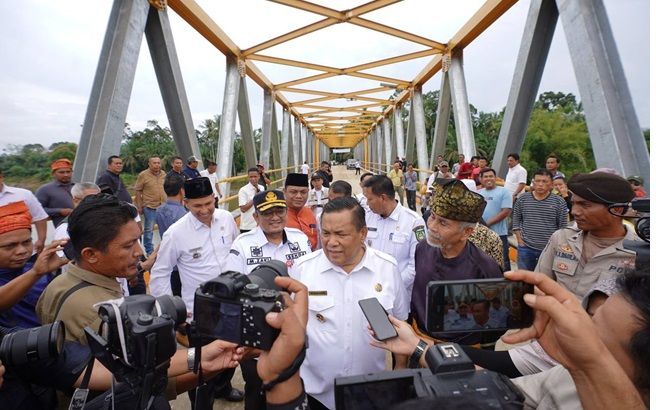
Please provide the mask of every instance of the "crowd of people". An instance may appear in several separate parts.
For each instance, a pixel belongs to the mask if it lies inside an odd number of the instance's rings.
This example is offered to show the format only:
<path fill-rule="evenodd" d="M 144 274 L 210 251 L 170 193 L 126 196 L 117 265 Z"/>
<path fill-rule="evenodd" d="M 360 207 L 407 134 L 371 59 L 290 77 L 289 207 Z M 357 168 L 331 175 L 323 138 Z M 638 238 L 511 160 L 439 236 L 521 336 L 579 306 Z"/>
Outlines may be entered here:
<path fill-rule="evenodd" d="M 635 254 L 623 242 L 636 236 L 629 225 L 608 207 L 646 195 L 641 177 L 624 178 L 607 169 L 565 178 L 554 154 L 529 178 L 516 153 L 507 156 L 509 171 L 503 181 L 485 158 L 477 157 L 466 163 L 462 154 L 453 168 L 439 155 L 433 174 L 422 183 L 414 166 L 399 158 L 386 174 L 377 175 L 357 164 L 361 192 L 356 195 L 349 181 L 334 180 L 330 164 L 324 161 L 314 170 L 305 162 L 300 173 L 287 173 L 282 189 L 274 189 L 262 164 L 247 170 L 247 181 L 238 191 L 239 221 L 217 205 L 223 194 L 215 174 L 216 163 L 207 161 L 205 170 L 199 171 L 199 158 L 173 158 L 168 173 L 155 155 L 136 179 L 134 200 L 121 178 L 122 160 L 117 156 L 108 157 L 107 168 L 95 181 L 72 182 L 72 162 L 61 158 L 51 164 L 53 181 L 32 192 L 4 185 L 0 172 L 0 327 L 14 331 L 63 320 L 67 344 L 87 346 L 84 328 L 99 329 L 98 303 L 137 294 L 176 295 L 185 303 L 188 324 L 194 321 L 194 295 L 198 286 L 229 270 L 247 275 L 264 263 L 277 259 L 287 266 L 289 277 L 275 280 L 295 298 L 284 297 L 288 310 L 266 316 L 268 324 L 282 330 L 271 351 L 257 351 L 221 341 L 204 341 L 202 364 L 213 397 L 244 402 L 245 409 L 335 409 L 334 378 L 382 371 L 386 366 L 385 349 L 393 353 L 393 369 L 422 366 L 426 345 L 448 341 L 461 343 L 476 364 L 510 376 L 530 408 L 592 408 L 599 404 L 635 408 L 646 405 L 649 392 L 649 369 L 644 360 L 649 354 L 649 273 L 635 269 Z M 526 303 L 537 311 L 533 327 L 503 337 L 510 350 L 493 351 L 496 340 L 485 340 L 476 332 L 456 337 L 432 334 L 427 328 L 427 286 L 430 281 L 504 278 L 532 283 L 541 291 L 523 296 Z M 175 331 L 180 350 L 171 360 L 167 400 L 187 390 L 193 404 L 197 377 L 183 361 L 192 351 L 186 325 Z M 399 337 L 383 342 L 372 339 L 357 301 L 375 297 L 390 315 Z M 483 330 L 498 319 L 499 304 L 492 298 L 452 307 Z M 0 403 L 16 409 L 34 403 L 36 392 L 8 379 L 0 389 Z M 112 376 L 94 367 L 93 390 L 106 390 Z M 509 235 L 516 236 L 518 271 L 511 272 Z M 231 382 L 236 366 L 241 366 L 246 391 L 233 388 Z M 52 243 L 45 244 L 46 220 L 50 219 L 60 232 Z M 85 366 L 79 366 L 67 389 L 79 384 Z M 162 239 L 158 246 L 152 238 L 157 231 Z M 488 310 L 470 318 L 475 309 Z M 32 243 L 32 225 L 38 239 Z"/>

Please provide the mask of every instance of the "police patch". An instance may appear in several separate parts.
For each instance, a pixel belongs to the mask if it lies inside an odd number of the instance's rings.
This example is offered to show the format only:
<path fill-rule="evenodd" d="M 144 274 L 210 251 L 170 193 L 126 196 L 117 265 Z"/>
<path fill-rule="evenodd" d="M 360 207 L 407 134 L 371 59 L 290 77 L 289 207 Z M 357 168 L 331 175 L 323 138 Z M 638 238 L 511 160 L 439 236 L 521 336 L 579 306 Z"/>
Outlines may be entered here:
<path fill-rule="evenodd" d="M 263 253 L 261 247 L 253 246 L 250 247 L 251 255 L 251 256 L 256 257 L 261 257 Z"/>
<path fill-rule="evenodd" d="M 562 250 L 562 251 L 568 253 L 572 253 L 573 251 L 573 249 L 567 244 L 563 244 L 558 247 Z"/>
<path fill-rule="evenodd" d="M 418 226 L 414 228 L 413 229 L 413 230 L 415 237 L 417 241 L 423 241 L 421 240 L 425 239 L 425 230 L 423 226 Z"/>

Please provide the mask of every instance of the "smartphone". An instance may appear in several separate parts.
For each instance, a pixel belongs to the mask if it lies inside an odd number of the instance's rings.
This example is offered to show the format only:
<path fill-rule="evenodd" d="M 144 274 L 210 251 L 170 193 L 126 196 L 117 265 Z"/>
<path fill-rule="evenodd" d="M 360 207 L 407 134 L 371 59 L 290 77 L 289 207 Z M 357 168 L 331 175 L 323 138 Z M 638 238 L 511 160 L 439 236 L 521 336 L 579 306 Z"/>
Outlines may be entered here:
<path fill-rule="evenodd" d="M 527 293 L 533 293 L 533 285 L 499 278 L 500 279 L 483 279 L 452 281 L 430 281 L 427 287 L 427 293 L 426 330 L 432 334 L 478 332 L 493 331 L 497 332 L 509 329 L 529 327 L 533 321 L 533 310 L 524 302 L 523 295 Z"/>
<path fill-rule="evenodd" d="M 398 335 L 394 327 L 389 320 L 387 313 L 376 297 L 364 299 L 358 302 L 362 310 L 374 333 L 374 336 L 377 340 L 382 341 L 396 337 Z"/>

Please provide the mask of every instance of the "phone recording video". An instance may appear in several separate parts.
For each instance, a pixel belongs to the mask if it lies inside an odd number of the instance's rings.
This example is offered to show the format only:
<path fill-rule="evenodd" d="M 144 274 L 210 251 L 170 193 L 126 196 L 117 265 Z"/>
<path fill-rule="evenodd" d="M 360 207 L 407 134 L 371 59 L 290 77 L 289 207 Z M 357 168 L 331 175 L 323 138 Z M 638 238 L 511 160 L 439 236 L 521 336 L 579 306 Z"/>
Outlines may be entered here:
<path fill-rule="evenodd" d="M 533 286 L 522 282 L 509 281 L 504 279 L 481 279 L 464 281 L 430 281 L 427 288 L 427 331 L 432 334 L 475 332 L 498 332 L 510 329 L 529 327 L 533 321 L 533 310 L 523 301 L 523 295 L 527 293 L 533 293 Z"/>

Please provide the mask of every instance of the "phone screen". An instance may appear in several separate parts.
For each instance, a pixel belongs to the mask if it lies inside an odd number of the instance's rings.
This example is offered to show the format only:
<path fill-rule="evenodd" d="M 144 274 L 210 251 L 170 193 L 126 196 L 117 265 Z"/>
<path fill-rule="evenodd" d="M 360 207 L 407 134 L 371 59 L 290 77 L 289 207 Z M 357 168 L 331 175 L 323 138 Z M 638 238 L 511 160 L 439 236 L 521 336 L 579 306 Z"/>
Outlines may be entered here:
<path fill-rule="evenodd" d="M 427 289 L 427 332 L 432 333 L 459 333 L 489 331 L 503 331 L 507 329 L 521 328 L 531 326 L 533 319 L 533 311 L 523 300 L 524 294 L 533 292 L 533 286 L 522 282 L 510 281 L 503 279 L 480 279 L 465 281 L 437 281 L 429 282 Z"/>
<path fill-rule="evenodd" d="M 364 299 L 358 302 L 375 335 L 375 338 L 380 341 L 386 340 L 397 336 L 397 333 L 394 327 L 390 322 L 387 313 L 376 297 L 372 298 Z"/>

